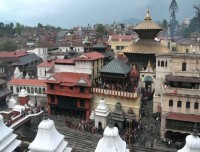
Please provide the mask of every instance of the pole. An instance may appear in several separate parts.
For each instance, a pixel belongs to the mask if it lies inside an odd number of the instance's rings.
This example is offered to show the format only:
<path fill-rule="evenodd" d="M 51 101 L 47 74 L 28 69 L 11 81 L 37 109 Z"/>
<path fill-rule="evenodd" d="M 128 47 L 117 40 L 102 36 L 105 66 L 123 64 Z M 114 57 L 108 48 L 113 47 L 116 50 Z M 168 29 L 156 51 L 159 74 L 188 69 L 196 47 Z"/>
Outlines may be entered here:
<path fill-rule="evenodd" d="M 130 124 L 131 120 L 130 115 L 129 116 L 129 152 L 131 149 L 131 140 L 130 136 L 131 136 L 130 132 L 131 126 L 131 122 Z"/>

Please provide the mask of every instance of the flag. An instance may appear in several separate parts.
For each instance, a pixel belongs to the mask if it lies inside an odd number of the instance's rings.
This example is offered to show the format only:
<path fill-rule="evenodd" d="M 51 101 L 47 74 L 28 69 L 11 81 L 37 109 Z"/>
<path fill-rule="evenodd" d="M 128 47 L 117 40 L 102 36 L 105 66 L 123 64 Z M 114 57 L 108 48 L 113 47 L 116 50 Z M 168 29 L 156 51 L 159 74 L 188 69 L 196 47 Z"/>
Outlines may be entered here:
<path fill-rule="evenodd" d="M 175 95 L 177 95 L 177 88 L 176 88 L 173 93 Z"/>

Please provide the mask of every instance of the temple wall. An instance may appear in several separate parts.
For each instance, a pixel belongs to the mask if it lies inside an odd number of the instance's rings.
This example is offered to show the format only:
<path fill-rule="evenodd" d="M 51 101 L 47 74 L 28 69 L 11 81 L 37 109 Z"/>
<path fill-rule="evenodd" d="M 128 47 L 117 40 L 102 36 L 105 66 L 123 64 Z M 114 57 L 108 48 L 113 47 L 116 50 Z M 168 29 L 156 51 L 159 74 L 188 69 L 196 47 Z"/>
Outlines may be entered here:
<path fill-rule="evenodd" d="M 113 112 L 115 108 L 115 105 L 118 101 L 121 102 L 122 106 L 122 110 L 123 109 L 126 114 L 128 110 L 131 107 L 135 113 L 136 114 L 136 118 L 138 121 L 139 115 L 140 101 L 140 97 L 138 98 L 132 99 L 134 98 L 120 98 L 112 96 L 105 95 L 103 96 L 104 95 L 99 95 L 95 93 L 92 95 L 94 95 L 91 106 L 91 111 L 96 109 L 96 108 L 98 105 L 101 98 L 104 97 L 106 105 L 108 106 L 111 112 Z"/>

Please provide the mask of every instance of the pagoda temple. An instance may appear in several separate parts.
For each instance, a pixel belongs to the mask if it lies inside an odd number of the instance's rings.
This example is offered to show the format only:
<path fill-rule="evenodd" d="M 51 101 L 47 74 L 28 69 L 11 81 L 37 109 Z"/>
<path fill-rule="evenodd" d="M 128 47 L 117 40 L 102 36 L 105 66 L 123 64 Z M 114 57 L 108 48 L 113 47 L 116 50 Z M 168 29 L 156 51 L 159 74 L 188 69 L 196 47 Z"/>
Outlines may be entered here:
<path fill-rule="evenodd" d="M 158 34 L 162 29 L 160 26 L 153 22 L 150 14 L 149 10 L 148 10 L 143 22 L 134 27 L 133 30 L 138 34 L 139 40 L 135 42 L 133 42 L 133 44 L 127 47 L 123 50 L 123 52 L 127 58 L 128 58 L 130 63 L 135 64 L 138 69 L 140 70 L 147 65 L 148 59 L 152 63 L 153 67 L 154 65 L 155 67 L 156 59 L 155 55 L 159 53 L 169 53 L 170 51 L 167 47 L 163 46 L 159 41 L 155 40 L 155 39 Z"/>

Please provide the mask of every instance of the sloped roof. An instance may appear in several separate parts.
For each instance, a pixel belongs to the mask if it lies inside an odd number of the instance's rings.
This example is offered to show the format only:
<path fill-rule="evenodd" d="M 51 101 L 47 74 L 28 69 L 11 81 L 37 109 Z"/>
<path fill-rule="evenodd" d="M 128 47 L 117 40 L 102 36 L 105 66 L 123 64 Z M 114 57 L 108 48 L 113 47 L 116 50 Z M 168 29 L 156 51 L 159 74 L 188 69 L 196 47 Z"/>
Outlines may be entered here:
<path fill-rule="evenodd" d="M 101 43 L 97 43 L 96 45 L 92 46 L 92 48 L 107 48 L 107 46 Z"/>
<path fill-rule="evenodd" d="M 133 39 L 133 35 L 111 35 L 111 40 L 114 41 L 133 41 L 134 37 Z"/>
<path fill-rule="evenodd" d="M 29 54 L 25 56 L 23 56 L 17 59 L 19 60 L 11 64 L 16 66 L 19 65 L 25 65 L 32 62 L 39 60 L 39 58 L 34 52 L 33 54 Z"/>
<path fill-rule="evenodd" d="M 179 40 L 176 42 L 178 45 L 196 45 L 196 46 L 200 45 L 200 43 L 196 40 L 198 39 L 190 38 L 183 38 Z"/>
<path fill-rule="evenodd" d="M 147 13 L 143 22 L 139 24 L 132 29 L 137 30 L 152 30 L 150 29 L 162 30 L 162 28 L 158 25 L 152 21 L 149 11 L 147 11 Z"/>
<path fill-rule="evenodd" d="M 77 60 L 87 60 L 85 61 L 90 60 L 95 60 L 99 59 L 104 58 L 104 55 L 100 54 L 102 53 L 94 52 L 88 52 L 90 53 L 85 53 L 74 59 Z"/>
<path fill-rule="evenodd" d="M 38 65 L 36 66 L 39 67 L 53 67 L 54 65 L 54 61 L 52 60 L 48 61 L 45 61 L 41 63 Z"/>
<path fill-rule="evenodd" d="M 18 85 L 33 86 L 46 86 L 45 80 L 30 79 L 22 79 L 18 78 L 16 79 L 11 79 L 8 83 L 8 84 L 13 85 Z"/>
<path fill-rule="evenodd" d="M 103 67 L 100 71 L 100 72 L 107 73 L 123 74 L 126 74 L 130 72 L 131 71 L 131 67 L 129 66 L 125 63 L 120 60 L 116 59 L 114 59 L 111 61 Z"/>
<path fill-rule="evenodd" d="M 170 50 L 159 42 L 152 39 L 140 39 L 139 41 L 135 42 L 131 45 L 123 49 L 123 53 L 134 53 L 149 54 L 165 53 L 170 53 Z"/>

